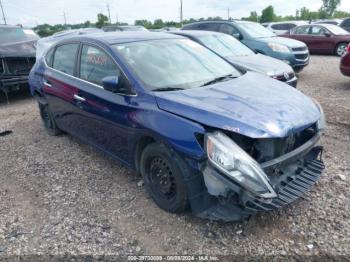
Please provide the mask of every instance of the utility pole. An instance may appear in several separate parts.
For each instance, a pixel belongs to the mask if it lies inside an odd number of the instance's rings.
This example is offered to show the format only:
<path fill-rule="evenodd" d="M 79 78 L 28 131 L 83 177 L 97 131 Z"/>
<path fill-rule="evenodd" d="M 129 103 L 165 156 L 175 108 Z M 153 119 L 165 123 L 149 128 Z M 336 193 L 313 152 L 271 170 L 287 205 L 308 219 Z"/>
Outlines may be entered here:
<path fill-rule="evenodd" d="M 4 11 L 3 5 L 1 0 L 0 0 L 0 4 L 2 12 L 4 22 L 5 26 L 7 23 Z"/>
<path fill-rule="evenodd" d="M 116 18 L 116 22 L 118 26 L 119 23 L 119 18 L 117 13 Z"/>
<path fill-rule="evenodd" d="M 182 0 L 180 0 L 180 23 L 182 27 L 183 25 L 183 4 Z"/>
<path fill-rule="evenodd" d="M 107 4 L 107 8 L 108 12 L 109 22 L 111 24 L 110 8 L 108 2 Z"/>
<path fill-rule="evenodd" d="M 228 20 L 230 20 L 230 8 L 228 8 L 227 12 L 228 10 Z"/>
<path fill-rule="evenodd" d="M 64 24 L 66 28 L 67 23 L 66 14 L 67 13 L 63 12 Z"/>

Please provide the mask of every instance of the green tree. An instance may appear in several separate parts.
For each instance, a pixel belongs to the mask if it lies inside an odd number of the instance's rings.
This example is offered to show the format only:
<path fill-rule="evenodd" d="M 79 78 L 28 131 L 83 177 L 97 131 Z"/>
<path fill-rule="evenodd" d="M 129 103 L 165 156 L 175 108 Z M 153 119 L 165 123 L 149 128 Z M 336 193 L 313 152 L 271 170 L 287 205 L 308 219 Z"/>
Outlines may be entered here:
<path fill-rule="evenodd" d="M 273 6 L 269 5 L 271 6 L 269 6 L 263 10 L 262 9 L 262 14 L 260 20 L 261 23 L 268 22 L 272 22 L 276 20 L 276 13 L 275 15 Z"/>
<path fill-rule="evenodd" d="M 326 18 L 331 17 L 332 17 L 337 8 L 341 2 L 341 0 L 322 0 L 323 2 L 323 4 L 320 10 L 320 16 L 322 13 L 322 16 L 326 16 Z"/>
<path fill-rule="evenodd" d="M 248 17 L 243 17 L 242 20 L 251 21 L 257 22 L 259 21 L 259 17 L 256 11 L 252 11 L 251 13 L 250 11 L 250 16 Z"/>
<path fill-rule="evenodd" d="M 149 29 L 152 28 L 153 25 L 152 22 L 144 19 L 142 20 L 136 20 L 134 24 L 137 26 L 144 26 L 144 27 Z"/>
<path fill-rule="evenodd" d="M 153 26 L 155 29 L 159 29 L 164 27 L 164 23 L 162 19 L 158 19 L 154 20 Z"/>
<path fill-rule="evenodd" d="M 97 16 L 97 20 L 96 25 L 97 28 L 101 28 L 106 25 L 107 25 L 109 20 L 107 16 L 106 16 L 101 13 L 100 12 Z"/>

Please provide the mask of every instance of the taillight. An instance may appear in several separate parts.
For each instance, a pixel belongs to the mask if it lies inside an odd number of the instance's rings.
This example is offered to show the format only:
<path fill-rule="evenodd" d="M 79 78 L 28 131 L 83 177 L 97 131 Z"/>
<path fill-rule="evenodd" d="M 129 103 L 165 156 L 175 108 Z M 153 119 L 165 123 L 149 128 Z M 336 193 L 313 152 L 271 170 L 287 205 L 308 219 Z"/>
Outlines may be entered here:
<path fill-rule="evenodd" d="M 350 43 L 347 48 L 347 52 L 350 53 Z"/>

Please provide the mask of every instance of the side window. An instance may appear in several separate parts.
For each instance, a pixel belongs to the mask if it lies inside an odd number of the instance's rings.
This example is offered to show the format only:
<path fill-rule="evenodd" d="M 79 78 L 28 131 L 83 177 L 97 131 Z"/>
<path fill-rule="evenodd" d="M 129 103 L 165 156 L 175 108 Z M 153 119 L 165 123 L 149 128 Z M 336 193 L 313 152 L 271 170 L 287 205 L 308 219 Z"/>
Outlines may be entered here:
<path fill-rule="evenodd" d="M 320 36 L 325 34 L 326 32 L 326 30 L 322 27 L 318 26 L 315 26 L 311 27 L 311 29 L 310 34 L 312 35 L 316 35 Z"/>
<path fill-rule="evenodd" d="M 234 27 L 230 25 L 226 24 L 221 24 L 220 27 L 220 32 L 230 35 L 236 34 L 240 34 L 238 30 Z"/>
<path fill-rule="evenodd" d="M 54 56 L 53 62 L 52 64 L 53 68 L 70 75 L 74 75 L 75 62 L 76 54 L 78 48 L 78 44 L 66 44 L 57 47 Z"/>
<path fill-rule="evenodd" d="M 344 27 L 350 27 L 350 19 L 346 19 L 342 22 L 341 26 Z"/>
<path fill-rule="evenodd" d="M 289 30 L 297 26 L 294 24 L 289 23 L 291 24 L 286 24 L 286 29 L 284 30 Z"/>
<path fill-rule="evenodd" d="M 84 45 L 83 46 L 81 54 L 80 71 L 80 78 L 98 85 L 102 85 L 102 79 L 108 76 L 121 76 L 120 71 L 114 61 L 103 51 L 98 48 L 92 46 Z"/>
<path fill-rule="evenodd" d="M 52 67 L 53 61 L 53 54 L 55 49 L 53 48 L 49 50 L 46 54 L 45 58 L 46 64 L 50 67 Z"/>
<path fill-rule="evenodd" d="M 213 31 L 218 32 L 219 30 L 219 24 L 215 23 L 209 23 L 207 24 L 200 24 L 198 27 L 199 30 Z"/>
<path fill-rule="evenodd" d="M 0 59 L 0 74 L 3 74 L 4 72 L 4 64 L 3 59 Z"/>
<path fill-rule="evenodd" d="M 271 26 L 272 29 L 277 30 L 288 30 L 286 28 L 286 24 L 275 24 Z"/>
<path fill-rule="evenodd" d="M 301 27 L 297 27 L 293 29 L 291 33 L 295 35 L 307 35 L 309 32 L 310 27 L 308 26 L 303 26 Z"/>

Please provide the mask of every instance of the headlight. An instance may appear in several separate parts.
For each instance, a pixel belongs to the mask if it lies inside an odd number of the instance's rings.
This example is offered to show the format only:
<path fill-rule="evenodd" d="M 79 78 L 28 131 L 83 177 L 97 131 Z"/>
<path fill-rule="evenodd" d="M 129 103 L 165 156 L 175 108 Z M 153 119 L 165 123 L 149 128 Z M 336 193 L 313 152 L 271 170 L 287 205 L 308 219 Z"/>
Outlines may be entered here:
<path fill-rule="evenodd" d="M 244 188 L 254 194 L 266 198 L 273 198 L 277 196 L 270 183 L 266 175 L 257 162 L 252 158 L 232 140 L 221 132 L 215 132 L 206 135 L 205 139 L 206 151 L 209 160 L 211 164 L 224 174 L 238 183 Z"/>
<path fill-rule="evenodd" d="M 268 45 L 274 52 L 289 53 L 290 51 L 290 49 L 286 46 L 281 44 L 273 43 L 268 43 Z"/>
<path fill-rule="evenodd" d="M 326 119 L 323 109 L 319 102 L 315 99 L 313 99 L 314 102 L 318 108 L 320 112 L 320 118 L 317 123 L 317 129 L 321 131 L 324 131 L 325 130 L 327 126 Z"/>

